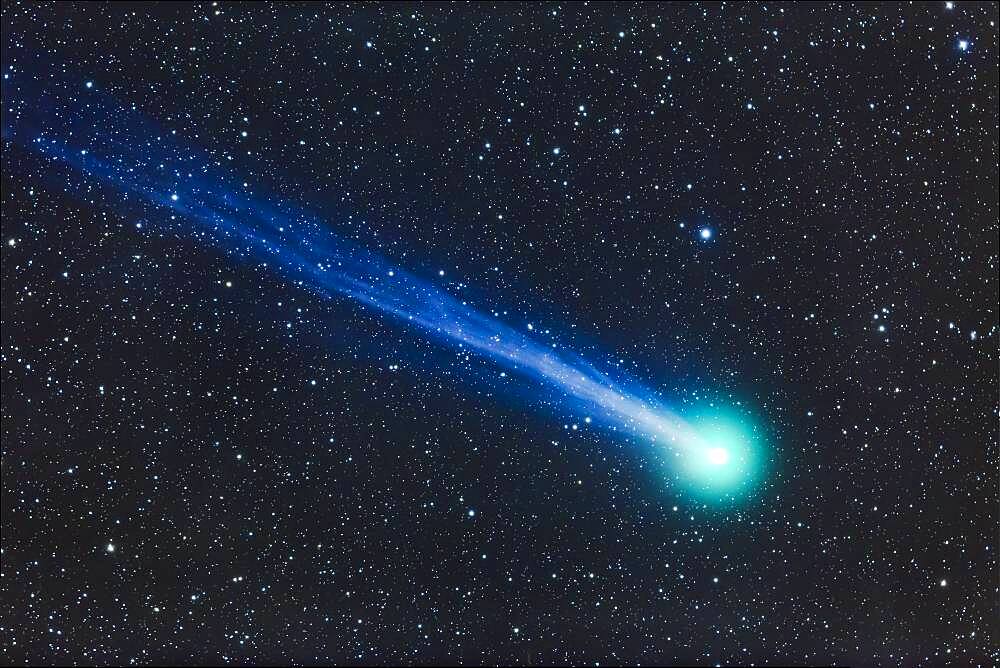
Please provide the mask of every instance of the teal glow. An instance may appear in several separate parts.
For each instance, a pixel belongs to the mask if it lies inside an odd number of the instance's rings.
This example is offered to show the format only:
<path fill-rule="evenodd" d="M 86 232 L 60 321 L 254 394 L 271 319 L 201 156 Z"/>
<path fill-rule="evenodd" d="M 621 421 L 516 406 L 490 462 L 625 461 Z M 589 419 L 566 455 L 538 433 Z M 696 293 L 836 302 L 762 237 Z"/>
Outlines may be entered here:
<path fill-rule="evenodd" d="M 752 418 L 731 409 L 713 408 L 688 417 L 694 437 L 685 449 L 680 454 L 680 482 L 695 496 L 704 501 L 735 501 L 746 497 L 756 490 L 764 477 L 765 467 L 765 447 L 763 430 Z"/>

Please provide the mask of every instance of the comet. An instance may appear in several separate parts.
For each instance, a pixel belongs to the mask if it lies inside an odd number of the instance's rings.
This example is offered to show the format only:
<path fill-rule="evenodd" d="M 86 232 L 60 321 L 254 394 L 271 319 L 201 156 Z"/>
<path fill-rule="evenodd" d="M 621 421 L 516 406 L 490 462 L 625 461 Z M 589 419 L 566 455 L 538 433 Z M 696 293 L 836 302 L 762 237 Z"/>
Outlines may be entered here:
<path fill-rule="evenodd" d="M 28 127 L 4 126 L 4 137 L 78 173 L 83 179 L 77 187 L 90 193 L 96 185 L 119 195 L 106 200 L 127 215 L 135 215 L 137 205 L 146 220 L 157 220 L 162 227 L 214 247 L 243 262 L 264 266 L 293 284 L 325 298 L 347 298 L 394 319 L 442 343 L 470 350 L 506 369 L 561 392 L 564 408 L 591 416 L 616 432 L 627 432 L 648 445 L 657 460 L 691 482 L 693 489 L 728 494 L 752 480 L 757 458 L 756 434 L 740 418 L 686 417 L 658 401 L 656 393 L 635 383 L 616 382 L 574 353 L 559 348 L 536 333 L 527 333 L 475 308 L 443 287 L 333 232 L 337 224 L 273 196 L 262 195 L 227 170 L 223 157 L 183 142 L 142 115 L 92 91 L 93 83 L 86 84 L 87 101 L 67 100 L 62 111 Z M 99 134 L 94 128 L 114 127 L 114 133 Z"/>

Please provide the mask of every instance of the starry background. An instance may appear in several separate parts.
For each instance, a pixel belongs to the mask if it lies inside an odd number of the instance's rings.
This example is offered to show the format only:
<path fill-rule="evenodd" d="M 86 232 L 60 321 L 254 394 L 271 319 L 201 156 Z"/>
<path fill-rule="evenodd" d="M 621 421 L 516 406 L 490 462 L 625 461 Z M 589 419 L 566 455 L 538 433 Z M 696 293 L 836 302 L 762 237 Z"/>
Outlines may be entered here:
<path fill-rule="evenodd" d="M 11 2 L 3 6 L 2 315 L 2 558 L 0 562 L 0 658 L 4 663 L 325 662 L 374 663 L 713 663 L 990 664 L 999 660 L 997 541 L 998 65 L 997 4 L 416 5 L 50 4 Z M 639 378 L 679 411 L 738 402 L 768 428 L 767 473 L 752 496 L 734 504 L 708 504 L 649 466 L 639 440 L 588 424 L 522 378 L 345 299 L 322 299 L 271 272 L 179 235 L 147 233 L 114 205 L 112 190 L 80 188 L 81 176 L 6 138 L 7 125 L 34 117 L 26 90 L 51 88 L 81 105 L 98 92 L 139 111 L 273 195 L 323 213 L 332 229 L 517 327 L 580 354 L 607 372 Z"/>

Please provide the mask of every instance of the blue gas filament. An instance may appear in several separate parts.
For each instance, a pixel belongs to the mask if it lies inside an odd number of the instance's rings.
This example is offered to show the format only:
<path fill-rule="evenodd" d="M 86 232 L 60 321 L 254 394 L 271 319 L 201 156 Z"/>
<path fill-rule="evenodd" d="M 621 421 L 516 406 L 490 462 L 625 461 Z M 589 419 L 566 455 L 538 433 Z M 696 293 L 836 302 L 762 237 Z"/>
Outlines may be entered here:
<path fill-rule="evenodd" d="M 720 441 L 654 400 L 654 393 L 641 387 L 622 388 L 577 355 L 561 352 L 461 302 L 436 285 L 337 235 L 319 218 L 291 208 L 279 199 L 252 195 L 249 187 L 226 172 L 219 157 L 186 146 L 127 109 L 114 118 L 97 104 L 88 105 L 89 114 L 101 109 L 101 121 L 115 126 L 116 131 L 103 134 L 75 132 L 50 126 L 18 141 L 57 162 L 66 164 L 119 193 L 115 207 L 138 202 L 162 211 L 172 228 L 251 263 L 264 265 L 295 284 L 326 297 L 343 295 L 440 338 L 472 350 L 496 363 L 563 392 L 566 406 L 592 416 L 612 429 L 629 431 L 656 448 L 657 460 L 673 462 L 671 468 L 705 481 L 740 479 L 748 450 L 731 437 Z"/>

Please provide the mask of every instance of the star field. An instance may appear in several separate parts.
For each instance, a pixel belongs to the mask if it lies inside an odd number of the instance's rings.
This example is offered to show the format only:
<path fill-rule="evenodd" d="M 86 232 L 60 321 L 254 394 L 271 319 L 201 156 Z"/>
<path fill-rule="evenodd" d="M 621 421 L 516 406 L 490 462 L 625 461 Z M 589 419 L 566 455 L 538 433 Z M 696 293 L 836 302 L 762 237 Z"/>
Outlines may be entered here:
<path fill-rule="evenodd" d="M 996 3 L 860 4 L 129 4 L 6 3 L 2 11 L 2 535 L 0 557 L 0 659 L 4 664 L 325 663 L 376 664 L 715 664 L 992 665 L 1000 660 L 997 563 L 998 415 L 998 11 Z M 639 405 L 712 436 L 695 465 L 674 465 Z"/>

